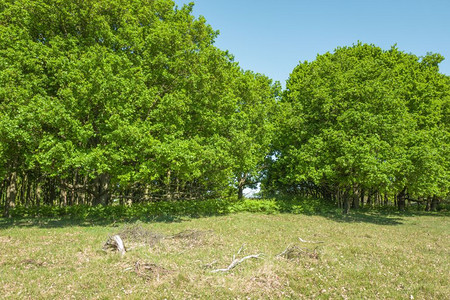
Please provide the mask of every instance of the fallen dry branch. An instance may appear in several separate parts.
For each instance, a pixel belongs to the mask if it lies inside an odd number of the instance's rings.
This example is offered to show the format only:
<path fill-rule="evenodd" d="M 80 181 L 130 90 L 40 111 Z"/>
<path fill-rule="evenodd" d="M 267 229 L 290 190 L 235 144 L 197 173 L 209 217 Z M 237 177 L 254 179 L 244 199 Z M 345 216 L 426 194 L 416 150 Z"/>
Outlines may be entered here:
<path fill-rule="evenodd" d="M 234 268 L 246 260 L 253 258 L 257 259 L 261 259 L 262 253 L 258 254 L 255 254 L 246 256 L 240 259 L 236 259 L 235 257 L 236 255 L 233 256 L 233 260 L 230 265 L 226 268 L 221 269 L 217 269 L 210 271 L 213 273 L 223 272 L 227 272 Z M 238 249 L 237 255 L 239 255 L 243 249 L 244 247 L 244 245 L 243 244 L 239 250 Z"/>
<path fill-rule="evenodd" d="M 325 243 L 322 241 L 311 241 L 303 240 L 303 239 L 299 237 L 298 239 L 302 242 L 305 243 L 317 243 L 315 244 L 320 243 Z"/>

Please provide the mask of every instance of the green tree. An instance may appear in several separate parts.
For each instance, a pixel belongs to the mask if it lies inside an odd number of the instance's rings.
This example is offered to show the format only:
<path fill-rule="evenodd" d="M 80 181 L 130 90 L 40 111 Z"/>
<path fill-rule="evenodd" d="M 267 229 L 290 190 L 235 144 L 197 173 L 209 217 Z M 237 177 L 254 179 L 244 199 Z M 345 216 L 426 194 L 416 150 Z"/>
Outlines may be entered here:
<path fill-rule="evenodd" d="M 442 196 L 448 193 L 448 121 L 445 117 L 444 107 L 448 107 L 448 78 L 438 72 L 437 65 L 441 56 L 429 55 L 422 59 L 410 54 L 403 53 L 394 47 L 385 51 L 376 46 L 359 43 L 351 47 L 337 48 L 335 52 L 317 56 L 316 61 L 300 63 L 294 70 L 287 83 L 287 89 L 282 100 L 282 111 L 277 122 L 280 133 L 274 143 L 274 152 L 276 159 L 271 162 L 265 189 L 291 191 L 305 191 L 312 189 L 324 196 L 338 198 L 347 213 L 351 205 L 359 207 L 360 193 L 365 190 L 375 190 L 382 194 L 396 194 L 402 202 L 405 192 L 419 196 Z"/>
<path fill-rule="evenodd" d="M 70 1 L 19 0 L 0 2 L 0 115 L 0 173 L 3 189 L 1 194 L 17 189 L 16 182 L 20 182 L 22 194 L 9 193 L 11 199 L 29 197 L 38 205 L 42 198 L 45 203 L 54 204 L 57 199 L 64 204 L 79 203 L 108 204 L 112 195 L 121 199 L 139 200 L 214 197 L 226 194 L 236 180 L 236 174 L 252 173 L 265 154 L 270 138 L 269 114 L 274 104 L 274 86 L 266 77 L 242 71 L 231 55 L 213 46 L 217 33 L 203 19 L 192 16 L 193 3 L 178 8 L 172 0 L 124 1 L 108 0 Z"/>

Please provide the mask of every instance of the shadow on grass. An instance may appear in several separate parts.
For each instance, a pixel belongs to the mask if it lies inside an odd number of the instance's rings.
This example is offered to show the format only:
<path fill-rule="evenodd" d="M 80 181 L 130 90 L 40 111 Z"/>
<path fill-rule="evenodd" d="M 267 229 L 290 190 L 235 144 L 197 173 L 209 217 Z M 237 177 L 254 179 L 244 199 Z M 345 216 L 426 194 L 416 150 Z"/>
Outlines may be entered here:
<path fill-rule="evenodd" d="M 87 206 L 83 205 L 63 207 L 43 206 L 36 208 L 31 208 L 17 207 L 13 210 L 11 218 L 0 218 L 0 229 L 4 229 L 12 227 L 29 227 L 52 228 L 78 226 L 90 227 L 95 226 L 117 226 L 122 223 L 132 223 L 138 221 L 149 223 L 155 222 L 162 223 L 169 223 L 180 222 L 195 218 L 207 217 L 228 214 L 232 202 L 227 200 L 205 200 L 203 201 L 156 202 L 144 204 L 137 204 L 130 206 Z"/>
<path fill-rule="evenodd" d="M 297 214 L 321 216 L 336 222 L 349 223 L 366 223 L 382 225 L 402 225 L 404 217 L 424 216 L 443 217 L 450 216 L 450 212 L 446 210 L 439 212 L 428 212 L 417 210 L 412 210 L 401 212 L 396 211 L 394 207 L 382 208 L 364 208 L 345 215 L 332 204 L 318 199 L 247 199 L 242 201 L 228 200 L 216 200 L 168 202 L 141 204 L 130 206 L 88 206 L 54 207 L 26 208 L 20 207 L 15 209 L 12 218 L 0 218 L 0 229 L 15 227 L 59 228 L 77 226 L 87 227 L 98 226 L 117 226 L 122 223 L 132 223 L 138 221 L 149 223 L 169 223 L 180 222 L 192 219 L 215 216 L 221 216 L 234 213 L 243 212 L 270 214 Z"/>
<path fill-rule="evenodd" d="M 418 217 L 422 216 L 435 217 L 450 217 L 450 212 L 445 208 L 438 212 L 428 212 L 416 207 L 411 207 L 404 211 L 398 211 L 394 206 L 380 207 L 365 207 L 358 210 L 351 210 L 349 214 L 343 214 L 341 209 L 339 209 L 333 204 L 320 199 L 279 199 L 277 200 L 283 212 L 288 213 L 299 213 L 307 215 L 314 215 L 321 216 L 336 222 L 345 223 L 366 223 L 382 225 L 402 225 L 405 217 Z"/>
<path fill-rule="evenodd" d="M 368 223 L 382 225 L 399 225 L 403 224 L 404 219 L 410 217 L 449 217 L 450 213 L 445 210 L 437 212 L 429 212 L 412 209 L 404 211 L 399 211 L 392 207 L 387 208 L 364 208 L 352 211 L 348 214 L 343 214 L 339 209 L 332 213 L 328 212 L 321 215 L 333 221 L 345 223 Z"/>
<path fill-rule="evenodd" d="M 334 204 L 318 199 L 311 199 L 307 200 L 277 200 L 284 213 L 297 213 L 314 216 L 320 216 L 333 221 L 343 223 L 367 223 L 383 225 L 398 225 L 402 224 L 402 214 L 394 214 L 390 211 L 386 211 L 363 209 L 352 211 L 348 214 L 343 214 L 341 209 L 336 208 Z"/>
<path fill-rule="evenodd" d="M 350 213 L 346 215 L 341 213 L 329 214 L 322 215 L 327 218 L 336 222 L 345 223 L 367 223 L 381 225 L 399 225 L 403 224 L 403 219 L 401 215 L 397 216 L 389 215 L 377 212 L 360 212 L 356 211 Z"/>
<path fill-rule="evenodd" d="M 56 217 L 52 218 L 46 217 L 22 217 L 4 218 L 0 218 L 0 229 L 5 229 L 13 227 L 25 228 L 28 227 L 51 228 L 78 227 L 109 226 L 113 227 L 123 223 L 132 223 L 138 221 L 149 223 L 154 222 L 161 222 L 165 223 L 180 222 L 189 218 L 186 217 L 178 216 L 162 216 L 143 218 L 134 218 L 115 220 L 100 218 L 94 219 L 90 218 L 86 219 L 72 218 L 68 216 L 63 216 L 61 217 Z"/>

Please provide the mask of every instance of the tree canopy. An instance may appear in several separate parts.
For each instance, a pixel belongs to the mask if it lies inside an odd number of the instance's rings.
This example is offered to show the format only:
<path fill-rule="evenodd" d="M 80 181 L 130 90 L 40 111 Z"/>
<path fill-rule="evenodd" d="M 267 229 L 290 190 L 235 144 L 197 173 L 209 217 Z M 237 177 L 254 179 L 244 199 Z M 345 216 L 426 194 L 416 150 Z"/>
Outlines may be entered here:
<path fill-rule="evenodd" d="M 403 195 L 407 192 L 410 197 L 442 197 L 449 193 L 450 181 L 450 151 L 449 94 L 449 77 L 439 73 L 438 64 L 444 58 L 436 54 L 430 54 L 422 58 L 402 52 L 395 47 L 386 51 L 373 45 L 359 43 L 351 47 L 336 48 L 335 52 L 317 56 L 316 61 L 299 63 L 290 76 L 282 102 L 281 112 L 278 122 L 279 132 L 274 143 L 273 153 L 267 177 L 266 189 L 291 193 L 302 192 L 313 189 L 326 197 L 336 197 L 340 195 L 347 210 L 351 199 L 357 204 L 363 191 L 377 191 L 384 194 Z"/>
<path fill-rule="evenodd" d="M 0 1 L 0 178 L 6 206 L 13 205 L 16 196 L 27 201 L 46 201 L 50 203 L 57 197 L 68 203 L 109 203 L 112 193 L 118 199 L 174 199 L 218 196 L 229 191 L 243 175 L 254 171 L 268 147 L 271 127 L 270 115 L 278 88 L 266 76 L 242 71 L 231 55 L 215 47 L 214 40 L 217 34 L 202 17 L 196 19 L 192 14 L 192 4 L 179 7 L 169 0 L 128 1 L 100 0 L 79 1 L 75 0 Z"/>

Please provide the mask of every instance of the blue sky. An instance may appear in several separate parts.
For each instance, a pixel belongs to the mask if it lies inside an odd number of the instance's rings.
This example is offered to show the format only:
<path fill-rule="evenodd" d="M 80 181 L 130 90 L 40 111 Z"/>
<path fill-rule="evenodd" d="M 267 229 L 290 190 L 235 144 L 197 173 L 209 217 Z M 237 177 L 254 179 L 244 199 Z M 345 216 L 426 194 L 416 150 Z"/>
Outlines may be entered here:
<path fill-rule="evenodd" d="M 261 73 L 281 82 L 283 86 L 290 73 L 299 61 L 314 60 L 317 54 L 333 51 L 337 46 L 350 46 L 358 41 L 374 44 L 388 50 L 394 43 L 402 51 L 422 56 L 429 52 L 441 53 L 446 59 L 440 65 L 440 72 L 450 75 L 450 0 L 326 0 L 280 0 L 276 1 L 260 0 L 174 0 L 179 5 L 194 2 L 194 16 L 203 15 L 211 26 L 221 32 L 216 41 L 216 46 L 233 54 L 242 68 Z"/>

